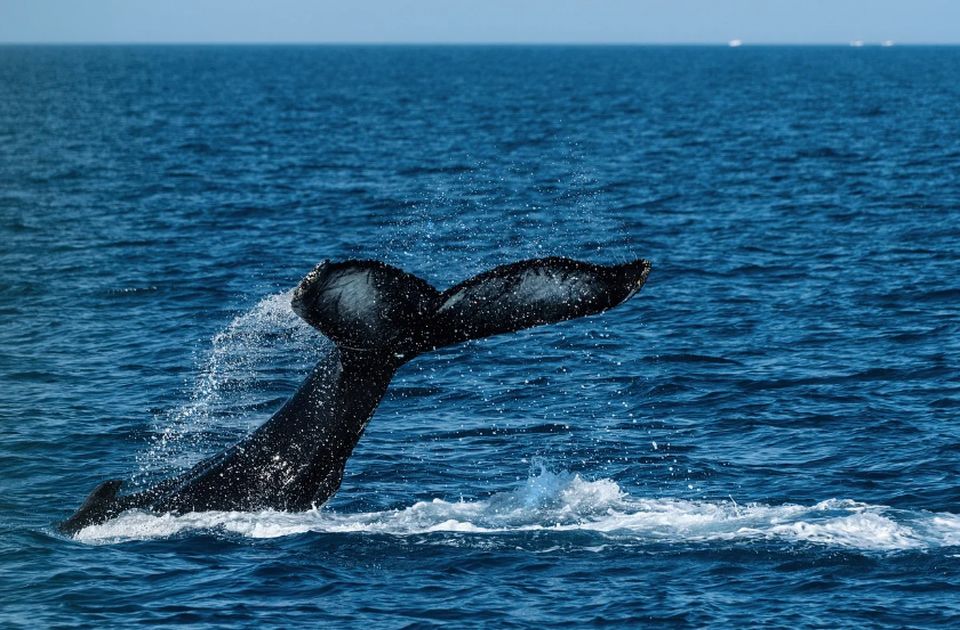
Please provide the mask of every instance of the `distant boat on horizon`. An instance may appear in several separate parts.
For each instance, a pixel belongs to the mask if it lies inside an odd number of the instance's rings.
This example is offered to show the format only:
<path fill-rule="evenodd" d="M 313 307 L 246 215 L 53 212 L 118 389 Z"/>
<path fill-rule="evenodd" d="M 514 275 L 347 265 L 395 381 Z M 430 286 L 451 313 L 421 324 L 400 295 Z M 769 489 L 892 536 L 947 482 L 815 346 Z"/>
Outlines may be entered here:
<path fill-rule="evenodd" d="M 728 42 L 729 47 L 739 47 L 743 44 L 742 40 L 738 39 L 733 39 Z"/>
<path fill-rule="evenodd" d="M 895 41 L 887 39 L 889 40 L 884 40 L 881 42 L 881 46 L 886 47 L 890 47 L 894 46 L 894 42 Z"/>
<path fill-rule="evenodd" d="M 849 43 L 851 47 L 862 47 L 864 44 L 863 40 L 853 40 Z"/>

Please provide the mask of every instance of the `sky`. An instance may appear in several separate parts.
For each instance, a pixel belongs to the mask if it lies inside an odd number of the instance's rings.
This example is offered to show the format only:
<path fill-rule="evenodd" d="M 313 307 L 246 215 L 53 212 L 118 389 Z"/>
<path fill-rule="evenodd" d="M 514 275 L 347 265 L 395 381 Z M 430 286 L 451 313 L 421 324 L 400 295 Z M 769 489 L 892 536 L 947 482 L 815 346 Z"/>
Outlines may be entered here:
<path fill-rule="evenodd" d="M 735 38 L 749 43 L 847 43 L 856 39 L 869 43 L 891 40 L 897 43 L 960 43 L 960 0 L 0 0 L 0 43 L 650 43 L 724 43 Z"/>

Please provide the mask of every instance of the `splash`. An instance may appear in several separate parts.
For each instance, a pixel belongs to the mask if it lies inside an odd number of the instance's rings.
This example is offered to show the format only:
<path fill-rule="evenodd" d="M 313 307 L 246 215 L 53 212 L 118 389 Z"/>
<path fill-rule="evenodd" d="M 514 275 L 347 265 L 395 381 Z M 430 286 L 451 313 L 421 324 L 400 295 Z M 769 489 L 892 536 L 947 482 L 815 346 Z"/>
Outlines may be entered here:
<path fill-rule="evenodd" d="M 451 502 L 439 498 L 396 510 L 343 514 L 321 508 L 302 513 L 267 512 L 209 512 L 159 516 L 132 511 L 104 524 L 89 527 L 78 533 L 76 539 L 93 544 L 158 538 L 202 532 L 222 532 L 252 538 L 274 538 L 310 532 L 384 534 L 402 536 L 448 533 L 505 534 L 534 531 L 555 532 L 593 532 L 607 540 L 623 545 L 769 541 L 815 544 L 868 551 L 901 551 L 960 545 L 960 514 L 910 512 L 848 500 L 831 499 L 811 506 L 789 505 L 738 504 L 732 501 L 690 501 L 670 498 L 650 499 L 629 497 L 612 479 L 589 481 L 576 474 L 541 471 L 512 491 L 495 494 L 484 500 Z"/>
<path fill-rule="evenodd" d="M 277 395 L 286 396 L 313 364 L 330 351 L 330 342 L 293 313 L 290 307 L 292 290 L 264 297 L 251 309 L 237 316 L 211 339 L 211 347 L 202 361 L 187 402 L 158 419 L 155 438 L 138 460 L 140 471 L 133 482 L 144 484 L 161 475 L 193 464 L 206 453 L 223 447 L 264 420 L 264 413 L 260 413 L 265 391 L 272 382 L 279 382 Z"/>

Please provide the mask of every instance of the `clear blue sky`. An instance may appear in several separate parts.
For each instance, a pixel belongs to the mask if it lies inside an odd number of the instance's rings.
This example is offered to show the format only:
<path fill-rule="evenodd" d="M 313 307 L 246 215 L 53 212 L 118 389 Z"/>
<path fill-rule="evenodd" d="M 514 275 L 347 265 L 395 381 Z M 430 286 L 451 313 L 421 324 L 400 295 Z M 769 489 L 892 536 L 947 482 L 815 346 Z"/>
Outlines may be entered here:
<path fill-rule="evenodd" d="M 347 42 L 620 43 L 720 43 L 736 38 L 748 43 L 844 43 L 857 39 L 872 42 L 890 39 L 900 43 L 960 43 L 960 0 L 332 0 L 0 0 L 0 42 Z"/>

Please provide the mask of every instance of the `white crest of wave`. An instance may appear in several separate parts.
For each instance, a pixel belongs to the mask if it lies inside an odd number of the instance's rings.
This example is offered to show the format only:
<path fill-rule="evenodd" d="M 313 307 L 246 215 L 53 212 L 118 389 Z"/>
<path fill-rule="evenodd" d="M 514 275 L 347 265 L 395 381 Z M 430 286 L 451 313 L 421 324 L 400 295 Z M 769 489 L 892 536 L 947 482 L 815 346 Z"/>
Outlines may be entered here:
<path fill-rule="evenodd" d="M 340 513 L 320 508 L 302 513 L 266 512 L 206 512 L 172 516 L 132 511 L 106 523 L 86 528 L 76 535 L 82 542 L 101 543 L 158 538 L 193 532 L 221 531 L 252 538 L 271 538 L 311 532 L 385 534 L 403 536 L 448 532 L 498 534 L 534 531 L 589 531 L 624 544 L 767 540 L 811 543 L 864 550 L 891 551 L 960 545 L 960 516 L 947 513 L 908 512 L 849 500 L 830 499 L 811 506 L 793 505 L 738 504 L 732 501 L 693 501 L 668 498 L 654 499 L 632 498 L 612 480 L 587 481 L 576 474 L 540 472 L 512 491 L 495 494 L 484 500 L 452 502 L 440 499 L 416 503 L 403 509 L 360 513 Z"/>

